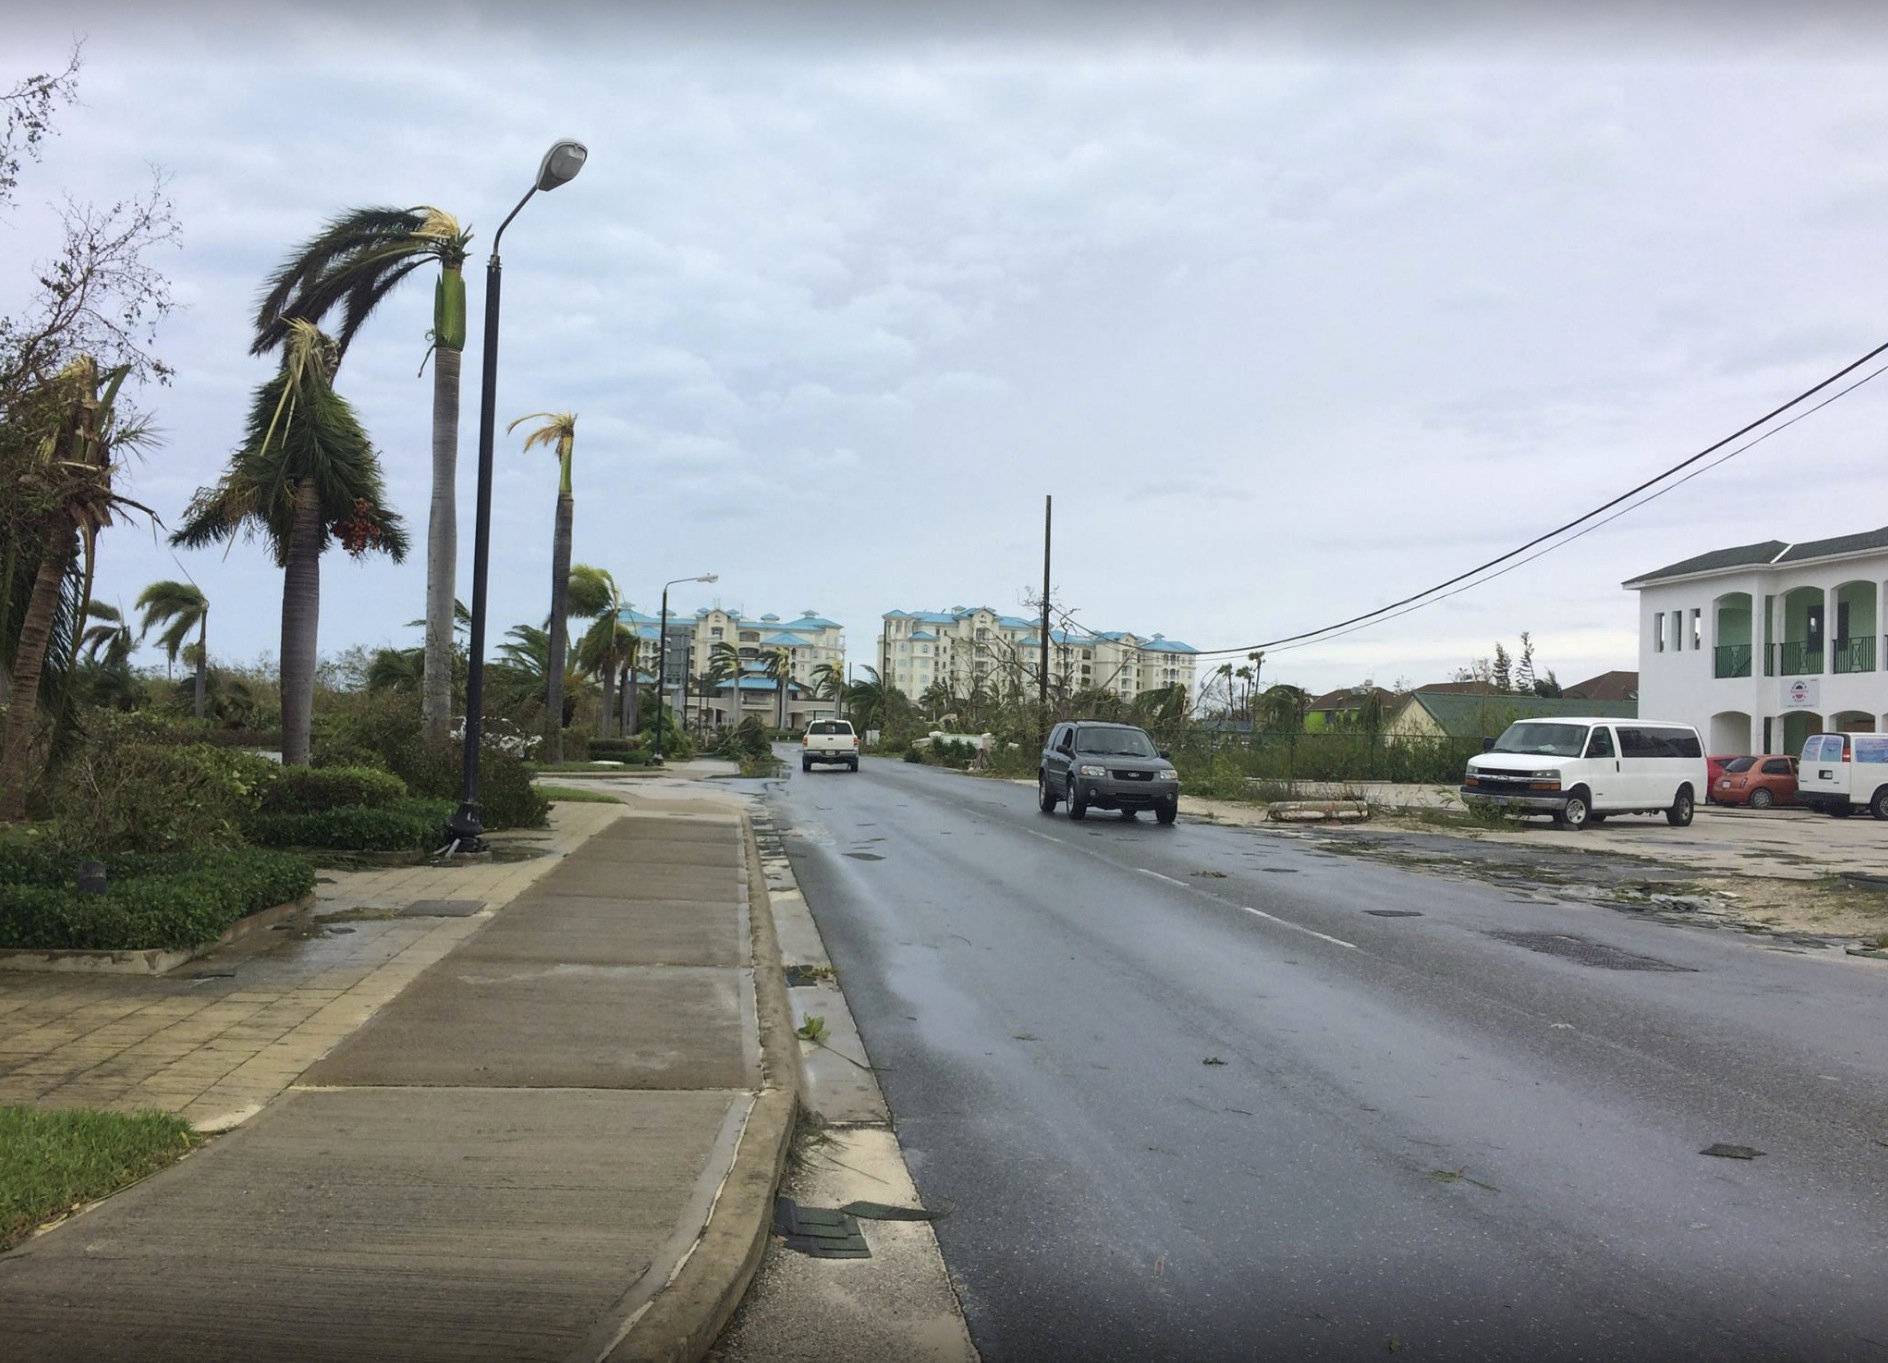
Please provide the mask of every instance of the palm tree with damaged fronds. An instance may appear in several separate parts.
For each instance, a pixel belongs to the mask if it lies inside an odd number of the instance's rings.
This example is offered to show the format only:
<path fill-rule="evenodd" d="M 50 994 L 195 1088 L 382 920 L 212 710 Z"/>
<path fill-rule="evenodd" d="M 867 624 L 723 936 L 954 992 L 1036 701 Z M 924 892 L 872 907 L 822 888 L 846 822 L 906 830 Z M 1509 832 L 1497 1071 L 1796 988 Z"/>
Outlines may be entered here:
<path fill-rule="evenodd" d="M 595 621 L 578 642 L 578 666 L 597 678 L 602 688 L 602 701 L 597 718 L 597 737 L 608 737 L 615 710 L 617 674 L 634 632 L 620 619 L 626 606 L 613 575 L 607 570 L 584 564 L 573 565 L 568 573 L 567 613 Z"/>
<path fill-rule="evenodd" d="M 422 205 L 411 208 L 369 207 L 347 210 L 294 252 L 268 282 L 258 310 L 252 353 L 264 354 L 286 343 L 290 321 L 297 318 L 318 324 L 337 306 L 343 315 L 335 339 L 337 365 L 360 326 L 397 284 L 424 265 L 437 263 L 430 353 L 433 361 L 432 480 L 428 527 L 424 659 L 421 703 L 422 725 L 427 741 L 442 744 L 448 739 L 452 716 L 456 545 L 456 472 L 462 355 L 466 337 L 466 305 L 463 267 L 471 235 L 454 216 L 436 207 Z"/>
<path fill-rule="evenodd" d="M 774 683 L 776 691 L 777 729 L 784 731 L 787 726 L 786 702 L 788 686 L 792 679 L 792 656 L 785 647 L 774 647 L 765 651 L 762 656 L 764 674 Z"/>
<path fill-rule="evenodd" d="M 847 681 L 842 664 L 823 662 L 812 668 L 813 693 L 816 699 L 835 701 L 836 712 L 843 715 L 843 704 Z"/>
<path fill-rule="evenodd" d="M 93 357 L 80 355 L 20 407 L 44 428 L 28 443 L 18 466 L 8 468 L 8 514 L 20 535 L 39 537 L 39 553 L 14 644 L 8 691 L 11 701 L 0 746 L 0 819 L 18 820 L 24 814 L 35 731 L 40 719 L 41 682 L 60 618 L 66 618 L 65 657 L 51 662 L 71 672 L 87 617 L 95 571 L 97 534 L 127 508 L 150 514 L 149 509 L 115 492 L 116 454 L 149 439 L 149 426 L 117 410 L 118 391 L 128 370 L 122 367 L 102 373 Z M 69 592 L 73 576 L 80 581 L 76 603 Z"/>
<path fill-rule="evenodd" d="M 559 465 L 559 486 L 554 522 L 551 606 L 549 625 L 546 705 L 549 729 L 550 760 L 563 761 L 563 692 L 568 648 L 567 625 L 573 514 L 572 469 L 576 415 L 569 412 L 539 412 L 516 419 L 507 428 L 508 434 L 527 421 L 540 420 L 544 423 L 527 434 L 523 447 L 526 452 L 541 445 L 555 456 Z"/>
<path fill-rule="evenodd" d="M 279 373 L 256 389 L 244 439 L 216 484 L 197 491 L 171 543 L 193 549 L 255 533 L 267 540 L 284 575 L 280 654 L 284 764 L 304 765 L 309 761 L 318 628 L 321 554 L 336 540 L 354 558 L 378 550 L 401 562 L 408 546 L 403 522 L 388 506 L 377 452 L 349 405 L 331 387 L 338 353 L 334 343 L 310 322 L 291 321 Z"/>
<path fill-rule="evenodd" d="M 188 653 L 189 636 L 196 633 L 193 714 L 199 720 L 205 718 L 207 703 L 207 620 L 209 605 L 203 592 L 193 583 L 162 580 L 149 585 L 137 598 L 136 606 L 140 613 L 140 639 L 161 628 L 157 642 L 166 654 L 167 664 L 174 666 L 180 653 Z"/>

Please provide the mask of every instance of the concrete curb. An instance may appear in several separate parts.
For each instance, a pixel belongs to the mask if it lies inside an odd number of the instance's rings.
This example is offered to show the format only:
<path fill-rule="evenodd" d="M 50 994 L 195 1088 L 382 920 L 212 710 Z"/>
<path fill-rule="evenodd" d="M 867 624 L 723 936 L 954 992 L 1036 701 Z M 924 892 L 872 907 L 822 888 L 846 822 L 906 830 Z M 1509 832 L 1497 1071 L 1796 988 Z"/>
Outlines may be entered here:
<path fill-rule="evenodd" d="M 797 1114 L 800 1082 L 798 1056 L 777 935 L 751 817 L 743 810 L 742 826 L 748 864 L 749 912 L 763 1083 L 745 1123 L 728 1173 L 693 1251 L 606 1357 L 609 1363 L 696 1363 L 715 1342 L 740 1303 L 760 1263 L 770 1235 L 775 1194 L 785 1170 Z"/>

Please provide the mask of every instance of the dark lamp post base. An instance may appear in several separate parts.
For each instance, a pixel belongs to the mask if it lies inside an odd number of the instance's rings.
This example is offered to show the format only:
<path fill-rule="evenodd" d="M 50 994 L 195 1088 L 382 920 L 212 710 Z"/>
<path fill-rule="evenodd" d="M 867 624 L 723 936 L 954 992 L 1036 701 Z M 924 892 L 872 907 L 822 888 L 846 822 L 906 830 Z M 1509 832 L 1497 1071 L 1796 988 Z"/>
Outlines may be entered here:
<path fill-rule="evenodd" d="M 488 850 L 482 838 L 482 823 L 476 803 L 466 802 L 448 819 L 445 826 L 446 849 L 447 855 L 477 853 Z"/>

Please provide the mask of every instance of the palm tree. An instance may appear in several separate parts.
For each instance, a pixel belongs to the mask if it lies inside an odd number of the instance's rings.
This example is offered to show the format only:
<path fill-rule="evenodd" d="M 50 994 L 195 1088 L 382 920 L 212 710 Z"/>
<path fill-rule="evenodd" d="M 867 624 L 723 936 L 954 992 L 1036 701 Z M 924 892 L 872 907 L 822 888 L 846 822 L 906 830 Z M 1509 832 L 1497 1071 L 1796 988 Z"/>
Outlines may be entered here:
<path fill-rule="evenodd" d="M 777 730 L 785 730 L 787 726 L 786 705 L 787 689 L 792 677 L 792 656 L 785 647 L 772 647 L 761 654 L 764 675 L 773 682 L 776 692 Z"/>
<path fill-rule="evenodd" d="M 384 648 L 377 649 L 371 659 L 365 676 L 366 686 L 369 692 L 392 691 L 402 693 L 419 691 L 422 684 L 424 651 L 422 646 L 404 649 Z"/>
<path fill-rule="evenodd" d="M 725 684 L 733 684 L 735 688 L 734 702 L 730 709 L 731 722 L 739 721 L 739 680 L 742 675 L 743 661 L 737 646 L 727 640 L 712 643 L 709 654 L 709 665 L 701 680 L 703 696 Z"/>
<path fill-rule="evenodd" d="M 625 739 L 640 733 L 641 707 L 641 694 L 639 678 L 640 655 L 644 641 L 634 629 L 626 629 L 624 638 L 620 639 L 621 657 L 621 671 L 618 690 L 621 731 Z M 657 679 L 657 696 L 661 695 L 661 680 Z"/>
<path fill-rule="evenodd" d="M 161 626 L 158 642 L 165 652 L 168 664 L 174 665 L 190 634 L 196 633 L 196 647 L 193 716 L 203 720 L 206 712 L 207 628 L 208 602 L 202 591 L 192 583 L 163 580 L 150 584 L 137 599 L 136 606 L 141 613 L 140 638 Z"/>
<path fill-rule="evenodd" d="M 886 721 L 899 702 L 894 697 L 902 698 L 896 687 L 884 681 L 877 669 L 861 664 L 858 670 L 863 675 L 849 684 L 846 695 L 848 708 L 859 730 L 883 729 Z"/>
<path fill-rule="evenodd" d="M 847 684 L 843 664 L 825 662 L 814 667 L 811 674 L 814 687 L 814 694 L 817 699 L 834 701 L 842 715 L 844 695 Z"/>
<path fill-rule="evenodd" d="M 294 318 L 318 323 L 337 306 L 343 311 L 335 349 L 336 365 L 364 321 L 401 279 L 430 262 L 438 263 L 431 344 L 434 371 L 432 423 L 432 487 L 428 527 L 425 658 L 422 722 L 428 742 L 445 743 L 451 725 L 454 582 L 456 558 L 456 468 L 461 360 L 466 336 L 466 302 L 462 269 L 471 236 L 450 213 L 423 204 L 412 208 L 370 207 L 347 210 L 291 255 L 268 283 L 258 311 L 252 353 L 263 354 L 287 342 Z"/>
<path fill-rule="evenodd" d="M 919 704 L 934 722 L 952 713 L 957 709 L 957 698 L 949 681 L 941 677 L 932 681 L 919 697 Z"/>
<path fill-rule="evenodd" d="M 633 632 L 620 620 L 625 604 L 613 576 L 606 569 L 580 564 L 571 567 L 568 579 L 567 598 L 568 614 L 595 620 L 578 644 L 579 668 L 600 680 L 603 693 L 597 720 L 597 735 L 607 737 L 615 710 L 615 684 L 625 647 Z"/>
<path fill-rule="evenodd" d="M 28 763 L 39 707 L 40 685 L 58 616 L 68 613 L 66 670 L 70 669 L 79 642 L 94 573 L 96 536 L 124 506 L 150 512 L 113 491 L 114 452 L 148 439 L 148 428 L 133 420 L 121 420 L 116 413 L 117 394 L 126 372 L 122 367 L 102 375 L 91 356 L 80 356 L 58 372 L 44 396 L 47 429 L 27 452 L 20 468 L 9 471 L 9 509 L 40 534 L 42 540 L 31 590 L 14 641 L 4 745 L 0 747 L 0 819 L 18 819 L 24 814 Z M 76 555 L 82 555 L 76 610 L 68 594 Z"/>
<path fill-rule="evenodd" d="M 563 761 L 563 707 L 562 686 L 567 654 L 567 610 L 573 518 L 572 461 L 576 415 L 569 413 L 541 412 L 518 418 L 507 427 L 508 434 L 524 422 L 541 418 L 545 423 L 527 435 L 523 448 L 527 452 L 539 444 L 552 451 L 559 463 L 560 477 L 554 524 L 547 708 L 551 717 L 549 739 L 552 762 Z"/>
<path fill-rule="evenodd" d="M 1309 695 L 1301 688 L 1287 684 L 1275 684 L 1259 694 L 1258 701 L 1259 708 L 1258 721 L 1266 730 L 1274 732 L 1296 732 L 1302 729 L 1305 712 L 1310 700 Z"/>
<path fill-rule="evenodd" d="M 120 610 L 103 602 L 94 601 L 87 604 L 86 617 L 96 622 L 84 630 L 80 639 L 80 646 L 89 662 L 95 665 L 108 666 L 128 661 L 136 641 Z"/>
<path fill-rule="evenodd" d="M 192 548 L 230 540 L 240 533 L 258 533 L 268 540 L 284 573 L 281 650 L 283 762 L 295 766 L 308 763 L 319 612 L 320 555 L 335 539 L 355 558 L 377 548 L 400 562 L 408 545 L 402 520 L 387 506 L 377 453 L 349 405 L 332 389 L 335 344 L 309 322 L 292 320 L 279 373 L 258 388 L 249 414 L 245 438 L 217 483 L 197 491 L 171 543 Z"/>

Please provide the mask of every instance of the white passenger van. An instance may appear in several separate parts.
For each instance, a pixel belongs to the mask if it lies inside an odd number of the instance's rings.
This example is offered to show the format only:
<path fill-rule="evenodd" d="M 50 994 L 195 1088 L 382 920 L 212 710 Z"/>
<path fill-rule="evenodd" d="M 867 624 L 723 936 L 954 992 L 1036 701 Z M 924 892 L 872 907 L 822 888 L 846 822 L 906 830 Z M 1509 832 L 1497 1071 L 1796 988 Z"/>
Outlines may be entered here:
<path fill-rule="evenodd" d="M 1519 812 L 1549 814 L 1560 825 L 1578 830 L 1616 813 L 1664 813 L 1671 826 L 1683 827 L 1691 824 L 1696 803 L 1708 790 L 1708 775 L 1699 736 L 1694 728 L 1677 724 L 1597 718 L 1558 718 L 1517 721 L 1480 755 L 1470 759 L 1461 792 L 1465 800 L 1490 803 Z"/>
<path fill-rule="evenodd" d="M 1888 820 L 1888 735 L 1865 733 L 1825 733 L 1808 736 L 1799 762 L 1797 803 L 1840 817 L 1846 816 L 1858 808 L 1866 808 L 1877 820 Z"/>

